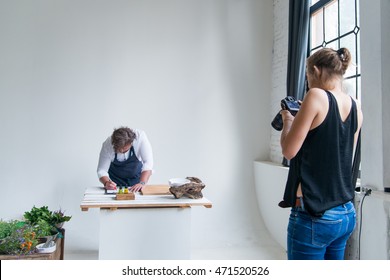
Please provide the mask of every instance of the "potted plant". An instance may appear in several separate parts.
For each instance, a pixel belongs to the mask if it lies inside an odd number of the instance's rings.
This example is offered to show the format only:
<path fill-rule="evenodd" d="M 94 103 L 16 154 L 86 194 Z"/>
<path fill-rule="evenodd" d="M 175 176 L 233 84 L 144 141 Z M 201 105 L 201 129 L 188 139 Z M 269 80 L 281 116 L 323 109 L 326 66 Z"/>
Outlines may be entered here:
<path fill-rule="evenodd" d="M 71 219 L 71 216 L 66 216 L 62 210 L 50 211 L 47 206 L 43 206 L 39 208 L 34 206 L 31 210 L 24 213 L 24 217 L 27 223 L 31 224 L 32 226 L 36 227 L 37 234 L 40 238 L 44 237 L 47 241 L 50 235 L 52 240 L 54 235 L 57 237 L 61 238 L 63 237 L 61 227 L 62 229 L 63 224 Z"/>
<path fill-rule="evenodd" d="M 32 225 L 37 225 L 40 220 L 46 221 L 48 224 L 58 229 L 62 228 L 63 224 L 71 219 L 71 216 L 66 216 L 62 210 L 50 211 L 47 206 L 43 206 L 39 208 L 38 208 L 34 206 L 30 211 L 24 213 L 24 217 L 26 220 L 28 222 Z"/>
<path fill-rule="evenodd" d="M 28 224 L 23 221 L 14 220 L 6 221 L 0 220 L 0 254 L 9 255 L 17 255 L 34 253 L 36 246 L 38 242 L 37 236 L 35 232 L 35 228 Z"/>
<path fill-rule="evenodd" d="M 71 216 L 66 216 L 62 210 L 60 209 L 55 211 L 53 211 L 51 216 L 50 223 L 56 227 L 56 228 L 60 229 L 63 227 L 64 223 L 69 221 L 71 218 Z"/>

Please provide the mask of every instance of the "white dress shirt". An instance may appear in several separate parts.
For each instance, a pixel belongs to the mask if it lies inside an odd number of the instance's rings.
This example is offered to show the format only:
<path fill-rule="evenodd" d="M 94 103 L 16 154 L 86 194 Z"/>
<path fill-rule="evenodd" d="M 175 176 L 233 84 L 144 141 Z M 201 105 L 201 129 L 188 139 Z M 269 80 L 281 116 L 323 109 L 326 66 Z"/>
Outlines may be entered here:
<path fill-rule="evenodd" d="M 148 170 L 153 171 L 153 155 L 151 145 L 144 131 L 136 129 L 132 129 L 136 135 L 133 145 L 136 157 L 143 163 L 142 171 Z M 98 178 L 105 176 L 109 176 L 108 172 L 111 162 L 113 162 L 115 158 L 115 151 L 111 142 L 111 135 L 103 143 L 100 153 L 97 171 Z M 129 156 L 130 150 L 125 153 L 117 153 L 117 161 L 125 161 Z"/>

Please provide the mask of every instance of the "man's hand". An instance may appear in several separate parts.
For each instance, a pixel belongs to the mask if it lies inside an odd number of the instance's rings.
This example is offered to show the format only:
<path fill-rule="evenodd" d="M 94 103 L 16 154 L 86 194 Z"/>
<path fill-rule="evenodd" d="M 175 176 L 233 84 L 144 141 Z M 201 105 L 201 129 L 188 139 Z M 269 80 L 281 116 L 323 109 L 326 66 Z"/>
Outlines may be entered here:
<path fill-rule="evenodd" d="M 110 180 L 111 181 L 107 181 L 104 185 L 105 189 L 110 190 L 115 190 L 116 188 L 116 183 Z"/>
<path fill-rule="evenodd" d="M 137 192 L 141 191 L 144 186 L 144 184 L 139 183 L 134 185 L 130 188 L 129 187 L 129 191 L 132 192 Z"/>

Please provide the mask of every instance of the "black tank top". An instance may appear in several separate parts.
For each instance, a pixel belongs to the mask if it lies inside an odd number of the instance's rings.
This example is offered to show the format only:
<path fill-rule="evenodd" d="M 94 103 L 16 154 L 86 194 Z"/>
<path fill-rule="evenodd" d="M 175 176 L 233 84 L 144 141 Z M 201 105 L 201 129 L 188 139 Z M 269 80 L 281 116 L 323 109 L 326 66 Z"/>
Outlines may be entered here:
<path fill-rule="evenodd" d="M 305 209 L 311 214 L 315 216 L 320 216 L 327 210 L 352 200 L 354 196 L 354 187 L 352 183 L 352 163 L 353 157 L 354 135 L 358 127 L 356 103 L 352 98 L 352 104 L 350 113 L 343 123 L 340 115 L 337 102 L 334 96 L 330 92 L 326 91 L 329 102 L 329 107 L 328 112 L 323 122 L 316 128 L 310 130 L 299 152 L 290 162 L 290 168 L 287 181 L 282 205 L 291 206 L 295 205 L 297 188 L 300 182 L 302 190 Z"/>

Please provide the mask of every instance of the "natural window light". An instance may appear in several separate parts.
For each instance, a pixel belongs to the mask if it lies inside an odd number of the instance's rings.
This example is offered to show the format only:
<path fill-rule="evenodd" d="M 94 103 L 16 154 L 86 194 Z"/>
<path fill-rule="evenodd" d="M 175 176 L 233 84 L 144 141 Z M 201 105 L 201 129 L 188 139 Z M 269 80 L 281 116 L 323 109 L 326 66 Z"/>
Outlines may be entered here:
<path fill-rule="evenodd" d="M 345 47 L 349 49 L 352 55 L 352 64 L 345 75 L 346 83 L 348 87 L 348 92 L 361 101 L 361 87 L 360 51 L 360 35 L 359 12 L 359 4 L 358 0 L 313 0 L 310 12 L 311 16 L 310 25 L 310 35 L 309 44 L 310 54 L 323 47 L 329 47 L 337 50 L 341 47 Z"/>

